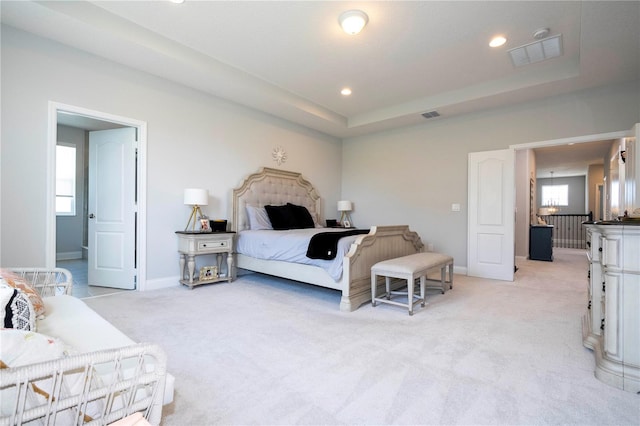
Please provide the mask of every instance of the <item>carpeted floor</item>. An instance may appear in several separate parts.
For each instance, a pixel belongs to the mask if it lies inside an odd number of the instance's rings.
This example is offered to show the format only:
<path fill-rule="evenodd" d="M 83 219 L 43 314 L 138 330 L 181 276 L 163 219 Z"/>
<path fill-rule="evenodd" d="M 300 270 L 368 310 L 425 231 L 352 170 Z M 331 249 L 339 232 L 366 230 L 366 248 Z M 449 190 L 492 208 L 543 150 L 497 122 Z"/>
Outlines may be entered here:
<path fill-rule="evenodd" d="M 175 402 L 163 410 L 163 425 L 273 425 L 296 424 L 323 425 L 356 424 L 491 424 L 514 425 L 551 424 L 640 425 L 640 396 L 606 385 L 594 378 L 594 354 L 581 345 L 581 317 L 586 309 L 587 263 L 584 251 L 556 250 L 554 263 L 519 260 L 515 283 L 455 276 L 454 289 L 444 295 L 429 291 L 428 305 L 410 317 L 404 309 L 395 306 L 366 304 L 353 313 L 340 313 L 338 292 L 252 273 L 232 283 L 198 287 L 193 290 L 181 287 L 149 292 L 131 292 L 85 299 L 87 303 L 133 339 L 159 343 L 168 354 L 168 369 L 176 378 Z"/>

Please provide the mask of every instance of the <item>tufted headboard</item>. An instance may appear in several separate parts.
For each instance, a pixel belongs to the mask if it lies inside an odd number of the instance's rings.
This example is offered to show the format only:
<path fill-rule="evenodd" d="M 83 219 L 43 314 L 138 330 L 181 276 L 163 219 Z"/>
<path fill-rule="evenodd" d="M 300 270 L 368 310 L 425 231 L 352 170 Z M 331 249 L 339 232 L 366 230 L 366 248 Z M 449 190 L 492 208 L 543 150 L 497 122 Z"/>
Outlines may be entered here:
<path fill-rule="evenodd" d="M 244 180 L 241 186 L 233 190 L 233 221 L 230 228 L 234 231 L 240 231 L 249 229 L 249 225 L 246 212 L 246 206 L 262 207 L 266 205 L 282 205 L 288 202 L 306 207 L 317 222 L 321 224 L 320 198 L 312 184 L 302 177 L 300 173 L 264 167 L 257 173 L 251 174 Z"/>

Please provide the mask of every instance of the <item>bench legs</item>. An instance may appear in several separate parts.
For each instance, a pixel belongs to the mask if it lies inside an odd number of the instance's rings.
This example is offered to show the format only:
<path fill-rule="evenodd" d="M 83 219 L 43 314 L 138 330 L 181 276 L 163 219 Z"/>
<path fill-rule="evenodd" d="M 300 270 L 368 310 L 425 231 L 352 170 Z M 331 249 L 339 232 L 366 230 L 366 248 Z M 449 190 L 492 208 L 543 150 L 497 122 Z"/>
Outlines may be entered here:
<path fill-rule="evenodd" d="M 420 286 L 420 296 L 414 294 L 415 281 L 417 274 L 408 276 L 408 274 L 386 275 L 381 270 L 377 273 L 372 270 L 371 276 L 372 306 L 376 306 L 377 302 L 386 303 L 402 306 L 407 308 L 410 315 L 413 315 L 413 308 L 416 303 L 420 302 L 423 308 L 426 304 L 425 290 L 427 281 L 437 282 L 438 286 L 429 287 L 440 289 L 443 294 L 449 289 L 453 289 L 453 261 L 434 266 L 440 268 L 440 280 L 432 279 L 428 279 L 426 270 L 419 272 Z M 395 278 L 402 279 L 407 281 L 407 291 L 395 291 L 391 290 L 391 278 Z M 385 277 L 385 293 L 378 298 L 377 291 L 377 277 L 380 275 Z M 407 303 L 398 302 L 398 298 L 392 299 L 392 295 L 407 295 Z M 447 268 L 449 277 L 447 281 Z"/>
<path fill-rule="evenodd" d="M 453 263 L 449 263 L 441 266 L 440 269 L 441 273 L 441 277 L 439 281 L 434 279 L 429 279 L 427 280 L 433 282 L 437 282 L 440 284 L 437 286 L 431 286 L 428 288 L 436 288 L 441 289 L 442 295 L 449 289 L 453 289 Z M 447 282 L 447 268 L 449 277 Z"/>
<path fill-rule="evenodd" d="M 378 297 L 377 294 L 377 275 L 372 271 L 371 278 L 372 300 L 372 306 L 376 306 L 378 302 L 392 304 L 408 308 L 409 315 L 413 315 L 413 306 L 419 302 L 423 308 L 426 304 L 425 292 L 426 284 L 426 276 L 424 275 L 420 276 L 420 296 L 414 295 L 415 277 L 413 276 L 405 278 L 403 277 L 400 279 L 406 279 L 407 283 L 407 291 L 397 291 L 391 290 L 391 276 L 385 276 L 385 287 L 386 293 Z M 407 296 L 407 303 L 397 302 L 398 298 L 392 300 L 392 295 Z M 393 277 L 397 279 L 401 277 Z"/>

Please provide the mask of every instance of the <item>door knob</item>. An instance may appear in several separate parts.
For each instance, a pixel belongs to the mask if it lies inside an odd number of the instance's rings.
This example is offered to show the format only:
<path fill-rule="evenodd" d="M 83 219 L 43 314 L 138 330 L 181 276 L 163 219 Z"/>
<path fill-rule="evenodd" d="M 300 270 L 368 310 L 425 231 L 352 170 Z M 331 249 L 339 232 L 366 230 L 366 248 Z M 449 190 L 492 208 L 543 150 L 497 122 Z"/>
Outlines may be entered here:
<path fill-rule="evenodd" d="M 92 213 L 88 215 L 89 219 L 94 219 L 95 217 L 96 216 Z"/>

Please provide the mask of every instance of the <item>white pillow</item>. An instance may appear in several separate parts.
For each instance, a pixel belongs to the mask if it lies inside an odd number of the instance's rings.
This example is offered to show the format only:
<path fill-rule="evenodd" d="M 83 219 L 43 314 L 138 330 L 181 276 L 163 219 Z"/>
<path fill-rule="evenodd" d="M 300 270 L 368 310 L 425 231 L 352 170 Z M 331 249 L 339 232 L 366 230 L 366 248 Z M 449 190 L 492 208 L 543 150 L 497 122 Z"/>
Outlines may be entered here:
<path fill-rule="evenodd" d="M 10 367 L 15 367 L 47 361 L 65 356 L 65 348 L 63 343 L 56 339 L 42 334 L 31 331 L 12 329 L 4 329 L 0 331 L 0 359 L 5 366 Z"/>
<path fill-rule="evenodd" d="M 248 205 L 247 204 L 246 208 L 249 224 L 251 230 L 273 230 L 272 226 L 266 211 L 264 207 L 256 207 Z"/>
<path fill-rule="evenodd" d="M 11 329 L 2 329 L 0 333 L 0 364 L 5 368 L 23 366 L 63 358 L 68 354 L 68 348 L 60 340 L 35 332 Z M 55 387 L 61 386 L 60 393 L 61 399 L 76 395 L 81 395 L 87 387 L 87 376 L 90 372 L 86 371 L 88 367 L 75 370 L 65 370 L 60 377 L 60 371 L 43 371 L 42 379 L 32 379 L 27 389 L 25 409 L 48 406 L 50 395 L 53 391 L 55 382 Z M 16 387 L 7 385 L 0 392 L 0 416 L 10 416 L 13 412 L 18 396 Z M 103 411 L 105 397 L 89 401 L 83 408 L 84 421 L 88 422 L 101 416 Z M 59 410 L 56 420 L 56 424 L 76 424 L 74 409 Z M 96 390 L 102 386 L 100 379 L 94 371 L 90 376 L 91 380 L 88 390 Z M 118 396 L 113 402 L 115 407 L 121 403 Z M 35 419 L 33 424 L 39 424 Z"/>

